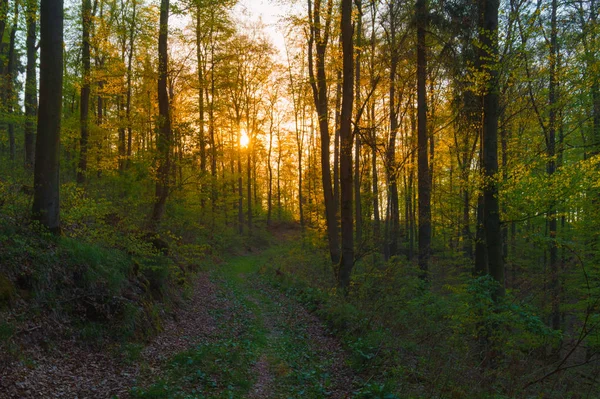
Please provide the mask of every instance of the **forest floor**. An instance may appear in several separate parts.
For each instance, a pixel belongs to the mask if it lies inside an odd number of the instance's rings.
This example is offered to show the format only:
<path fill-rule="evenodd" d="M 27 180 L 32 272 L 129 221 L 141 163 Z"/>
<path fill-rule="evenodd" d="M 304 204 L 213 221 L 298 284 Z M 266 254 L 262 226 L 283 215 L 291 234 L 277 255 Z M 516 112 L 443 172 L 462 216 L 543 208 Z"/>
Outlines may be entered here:
<path fill-rule="evenodd" d="M 350 397 L 359 380 L 347 365 L 346 355 L 339 341 L 329 333 L 321 321 L 294 299 L 273 288 L 262 273 L 274 271 L 265 268 L 266 253 L 248 253 L 230 259 L 212 270 L 203 272 L 196 277 L 188 299 L 163 324 L 163 331 L 147 344 L 120 344 L 95 350 L 73 342 L 50 342 L 39 340 L 21 348 L 19 360 L 0 370 L 0 397 L 13 398 L 196 398 L 262 398 L 319 397 L 342 398 Z"/>

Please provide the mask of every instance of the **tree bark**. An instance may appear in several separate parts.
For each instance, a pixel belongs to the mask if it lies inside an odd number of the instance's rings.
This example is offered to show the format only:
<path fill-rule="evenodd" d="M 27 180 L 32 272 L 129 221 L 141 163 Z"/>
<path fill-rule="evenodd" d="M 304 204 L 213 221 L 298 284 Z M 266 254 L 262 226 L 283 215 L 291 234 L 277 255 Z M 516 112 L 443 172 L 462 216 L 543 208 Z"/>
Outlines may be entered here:
<path fill-rule="evenodd" d="M 27 21 L 27 37 L 26 41 L 27 55 L 27 59 L 25 89 L 25 134 L 25 166 L 30 171 L 33 166 L 35 150 L 35 118 L 37 114 L 37 83 L 36 64 L 37 52 L 36 45 L 37 15 L 38 11 L 37 0 L 27 0 L 26 23 Z"/>
<path fill-rule="evenodd" d="M 155 192 L 155 201 L 151 217 L 150 226 L 151 230 L 156 230 L 164 213 L 165 208 L 170 186 L 169 182 L 170 168 L 171 144 L 172 138 L 168 91 L 167 89 L 168 67 L 168 32 L 169 0 L 161 0 L 160 15 L 159 24 L 160 22 L 158 45 L 158 59 L 159 65 L 158 92 L 159 114 L 159 126 L 156 143 L 158 154 L 158 159 L 157 178 Z"/>
<path fill-rule="evenodd" d="M 502 240 L 497 181 L 498 167 L 498 126 L 499 104 L 498 57 L 498 16 L 499 0 L 481 0 L 483 15 L 481 19 L 483 25 L 480 30 L 480 41 L 482 45 L 480 62 L 482 71 L 488 73 L 483 103 L 483 164 L 484 184 L 483 193 L 484 201 L 483 218 L 485 233 L 485 244 L 487 251 L 488 273 L 498 282 L 499 287 L 494 296 L 498 298 L 504 296 L 504 264 L 502 254 Z"/>
<path fill-rule="evenodd" d="M 557 0 L 552 0 L 551 7 L 551 25 L 550 48 L 550 68 L 548 100 L 549 116 L 547 142 L 547 173 L 550 179 L 556 171 L 556 137 L 557 115 L 557 85 L 558 81 L 557 70 L 558 45 L 557 36 L 557 12 L 558 4 Z M 549 258 L 550 280 L 551 309 L 550 326 L 556 330 L 560 329 L 560 295 L 559 272 L 558 247 L 556 242 L 557 228 L 557 210 L 553 202 L 551 208 L 547 213 L 549 240 Z"/>
<path fill-rule="evenodd" d="M 337 264 L 340 260 L 339 230 L 337 224 L 337 212 L 338 206 L 335 201 L 332 188 L 330 159 L 330 139 L 328 119 L 328 107 L 327 84 L 325 69 L 325 57 L 329 34 L 329 27 L 331 19 L 332 0 L 328 0 L 324 30 L 321 24 L 321 0 L 315 0 L 314 13 L 311 0 L 308 0 L 308 7 L 309 19 L 311 24 L 308 51 L 308 61 L 310 81 L 313 93 L 314 101 L 318 116 L 321 141 L 321 159 L 322 179 L 329 250 L 332 263 Z M 316 49 L 316 57 L 312 56 Z"/>
<path fill-rule="evenodd" d="M 91 4 L 90 0 L 82 0 L 82 60 L 83 72 L 81 92 L 80 111 L 80 151 L 77 174 L 77 183 L 84 184 L 86 180 L 87 164 L 87 155 L 89 131 L 89 110 L 90 88 L 90 38 L 91 16 Z"/>
<path fill-rule="evenodd" d="M 356 34 L 356 51 L 355 84 L 356 109 L 355 114 L 355 125 L 353 135 L 355 139 L 354 180 L 354 198 L 356 242 L 359 247 L 362 245 L 362 216 L 360 163 L 361 153 L 361 138 L 359 125 L 361 117 L 361 93 L 360 89 L 361 71 L 361 57 L 362 35 L 362 0 L 355 0 L 357 9 Z"/>
<path fill-rule="evenodd" d="M 13 120 L 14 109 L 16 101 L 14 82 L 16 70 L 16 57 L 15 53 L 16 37 L 18 26 L 19 0 L 14 1 L 14 17 L 12 26 L 10 32 L 8 58 L 7 72 L 5 76 L 6 82 L 6 99 L 7 113 L 9 116 L 8 130 L 9 140 L 9 152 L 10 160 L 14 162 L 16 155 L 15 132 L 15 124 Z"/>
<path fill-rule="evenodd" d="M 352 17 L 352 0 L 342 0 L 341 9 L 341 27 L 343 70 L 342 93 L 342 103 L 340 119 L 340 174 L 341 208 L 341 222 L 342 256 L 340 261 L 339 278 L 339 285 L 343 292 L 347 293 L 354 261 L 354 243 L 352 183 L 353 168 L 352 161 L 352 136 L 351 121 L 353 109 L 354 91 L 354 51 Z"/>
<path fill-rule="evenodd" d="M 60 132 L 61 128 L 63 67 L 63 0 L 41 0 L 40 17 L 40 93 L 38 117 L 35 168 L 34 169 L 34 196 L 32 210 L 33 218 L 54 233 L 60 233 L 60 218 L 59 195 L 60 188 L 59 173 Z"/>
<path fill-rule="evenodd" d="M 417 117 L 418 145 L 418 222 L 418 264 L 424 279 L 428 271 L 428 267 L 431 248 L 431 210 L 430 203 L 431 181 L 429 175 L 428 140 L 427 127 L 427 109 L 426 86 L 427 69 L 426 46 L 426 31 L 428 24 L 428 12 L 426 0 L 417 0 L 416 5 L 417 35 L 417 99 L 418 113 Z"/>

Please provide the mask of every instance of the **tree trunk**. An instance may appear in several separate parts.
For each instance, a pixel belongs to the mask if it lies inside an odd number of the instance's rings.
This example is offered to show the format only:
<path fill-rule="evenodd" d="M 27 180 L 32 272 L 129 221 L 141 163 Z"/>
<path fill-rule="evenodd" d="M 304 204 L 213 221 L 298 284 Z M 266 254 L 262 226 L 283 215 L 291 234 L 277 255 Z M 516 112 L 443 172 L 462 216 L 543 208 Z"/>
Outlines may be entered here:
<path fill-rule="evenodd" d="M 16 155 L 15 132 L 15 125 L 12 114 L 13 114 L 16 101 L 14 82 L 16 70 L 16 57 L 15 52 L 16 38 L 16 34 L 18 26 L 18 22 L 19 0 L 14 1 L 14 15 L 13 24 L 10 31 L 8 58 L 7 72 L 5 76 L 6 82 L 6 99 L 7 113 L 9 116 L 8 130 L 9 138 L 9 152 L 10 160 L 14 162 Z"/>
<path fill-rule="evenodd" d="M 27 21 L 27 37 L 26 41 L 27 55 L 27 59 L 25 89 L 25 159 L 25 167 L 30 170 L 33 167 L 35 150 L 35 118 L 37 114 L 37 83 L 36 64 L 37 52 L 36 45 L 37 13 L 38 11 L 37 0 L 27 0 L 26 23 Z"/>
<path fill-rule="evenodd" d="M 341 145 L 340 152 L 341 218 L 342 256 L 340 261 L 339 280 L 339 286 L 346 294 L 348 289 L 354 261 L 354 242 L 352 184 L 353 167 L 352 162 L 352 136 L 351 121 L 353 109 L 354 91 L 354 52 L 352 18 L 352 0 L 342 0 L 341 11 L 341 26 L 343 69 L 342 96 L 342 103 L 340 119 L 340 141 Z"/>
<path fill-rule="evenodd" d="M 312 1 L 308 0 L 308 6 L 309 18 L 311 23 L 308 54 L 309 74 L 315 105 L 319 120 L 319 127 L 321 139 L 321 159 L 322 181 L 324 196 L 326 221 L 330 256 L 333 264 L 337 264 L 340 260 L 340 250 L 337 220 L 337 212 L 338 206 L 335 201 L 332 188 L 329 145 L 330 141 L 328 118 L 328 105 L 325 57 L 328 39 L 329 27 L 331 19 L 332 1 L 328 0 L 326 20 L 323 35 L 320 16 L 321 8 L 320 0 L 315 0 L 314 15 L 312 8 Z M 316 59 L 313 61 L 313 53 L 316 48 Z"/>
<path fill-rule="evenodd" d="M 418 143 L 418 252 L 418 263 L 422 273 L 422 277 L 426 279 L 431 248 L 431 214 L 430 201 L 431 181 L 429 175 L 428 140 L 427 127 L 427 108 L 426 87 L 427 67 L 425 34 L 428 24 L 428 13 L 426 0 L 417 0 L 416 5 L 417 35 L 417 97 L 418 113 L 417 117 Z"/>
<path fill-rule="evenodd" d="M 480 40 L 482 44 L 481 57 L 481 70 L 489 73 L 483 103 L 483 163 L 482 167 L 485 181 L 483 190 L 484 202 L 484 211 L 483 218 L 485 233 L 485 243 L 487 250 L 488 273 L 498 282 L 499 288 L 495 294 L 496 298 L 504 296 L 504 264 L 502 254 L 502 238 L 499 208 L 498 189 L 496 179 L 498 171 L 498 131 L 499 93 L 498 68 L 495 64 L 498 54 L 498 16 L 499 0 L 481 0 L 483 12 Z"/>
<path fill-rule="evenodd" d="M 556 170 L 556 137 L 557 115 L 557 86 L 558 82 L 557 69 L 558 46 L 557 37 L 557 0 L 552 0 L 551 9 L 550 67 L 549 88 L 548 100 L 549 116 L 547 143 L 547 173 L 550 179 Z M 551 309 L 550 326 L 556 330 L 560 329 L 560 295 L 559 272 L 558 247 L 556 242 L 557 228 L 557 210 L 553 202 L 551 208 L 547 213 L 549 240 L 549 258 L 550 280 Z"/>
<path fill-rule="evenodd" d="M 199 116 L 199 132 L 200 166 L 200 173 L 203 178 L 206 174 L 207 166 L 205 127 L 205 103 L 204 105 L 205 79 L 204 75 L 205 68 L 205 64 L 202 52 L 201 41 L 202 34 L 201 29 L 201 6 L 198 2 L 196 13 L 196 41 L 197 63 L 197 68 L 199 87 L 198 94 Z M 204 210 L 205 204 L 205 184 L 203 179 L 200 192 L 201 191 L 201 205 Z"/>
<path fill-rule="evenodd" d="M 159 114 L 159 126 L 156 143 L 158 154 L 158 159 L 157 178 L 155 192 L 155 200 L 150 223 L 151 230 L 156 230 L 164 213 L 167 198 L 169 193 L 170 185 L 170 170 L 171 144 L 172 138 L 169 102 L 169 97 L 167 88 L 168 68 L 168 32 L 169 0 L 161 0 L 160 15 L 159 24 L 160 22 L 158 45 L 158 59 L 159 63 L 158 92 Z"/>
<path fill-rule="evenodd" d="M 40 90 L 34 175 L 34 196 L 32 210 L 33 218 L 54 233 L 60 233 L 59 180 L 59 165 L 61 118 L 62 109 L 63 57 L 63 0 L 41 0 L 40 17 Z"/>
<path fill-rule="evenodd" d="M 89 130 L 89 110 L 90 88 L 90 44 L 91 12 L 91 4 L 90 0 L 82 0 L 82 58 L 83 72 L 81 92 L 80 113 L 80 150 L 77 174 L 77 183 L 84 184 L 86 180 L 87 164 L 87 157 Z"/>
<path fill-rule="evenodd" d="M 356 56 L 355 79 L 355 94 L 356 100 L 355 125 L 353 136 L 355 138 L 354 181 L 354 196 L 356 242 L 359 247 L 362 246 L 362 216 L 360 163 L 361 153 L 361 140 L 359 123 L 361 118 L 361 90 L 360 92 L 361 66 L 362 26 L 362 0 L 356 0 L 356 5 L 358 13 L 356 24 L 357 29 L 356 34 Z"/>

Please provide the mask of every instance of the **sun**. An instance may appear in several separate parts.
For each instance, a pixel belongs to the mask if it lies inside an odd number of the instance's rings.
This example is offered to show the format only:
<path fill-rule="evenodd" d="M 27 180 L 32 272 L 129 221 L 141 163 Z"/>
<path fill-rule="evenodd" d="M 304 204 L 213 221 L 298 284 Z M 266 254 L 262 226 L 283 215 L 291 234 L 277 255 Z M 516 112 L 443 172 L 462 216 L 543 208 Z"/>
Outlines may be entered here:
<path fill-rule="evenodd" d="M 242 148 L 246 148 L 249 145 L 250 139 L 246 132 L 247 131 L 242 130 L 240 138 L 240 145 Z"/>

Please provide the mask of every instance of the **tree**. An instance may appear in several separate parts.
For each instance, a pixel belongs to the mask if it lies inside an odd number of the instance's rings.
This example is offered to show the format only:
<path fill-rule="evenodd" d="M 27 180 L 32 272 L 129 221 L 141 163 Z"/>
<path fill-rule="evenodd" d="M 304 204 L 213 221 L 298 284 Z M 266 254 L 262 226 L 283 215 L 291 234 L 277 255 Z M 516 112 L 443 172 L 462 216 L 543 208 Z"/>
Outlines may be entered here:
<path fill-rule="evenodd" d="M 151 216 L 150 227 L 153 231 L 157 228 L 164 212 L 167 198 L 169 194 L 170 184 L 171 154 L 171 145 L 172 137 L 169 96 L 167 89 L 168 67 L 168 29 L 169 7 L 169 0 L 161 0 L 159 27 L 158 50 L 158 96 L 159 110 L 157 140 L 158 164 L 154 206 Z"/>
<path fill-rule="evenodd" d="M 419 255 L 417 259 L 424 278 L 427 272 L 430 253 L 431 241 L 431 184 L 429 166 L 428 147 L 427 116 L 427 95 L 426 91 L 427 69 L 426 40 L 426 32 L 429 18 L 427 7 L 427 0 L 417 0 L 416 5 L 417 37 L 417 95 L 418 115 L 417 119 L 418 141 L 418 234 Z"/>
<path fill-rule="evenodd" d="M 18 27 L 19 5 L 19 1 L 16 0 L 13 5 L 13 11 L 14 13 L 12 26 L 10 30 L 9 41 L 9 45 L 7 65 L 5 77 L 5 103 L 9 117 L 8 127 L 9 143 L 9 152 L 11 161 L 15 160 L 16 151 L 15 136 L 15 128 L 14 115 L 16 99 L 14 86 L 15 80 L 17 59 L 16 54 L 16 35 Z"/>
<path fill-rule="evenodd" d="M 56 233 L 60 232 L 59 177 L 59 159 L 62 106 L 63 60 L 63 0 L 42 0 L 40 10 L 40 82 L 38 120 L 34 176 L 34 197 L 32 209 L 33 218 L 52 231 Z"/>
<path fill-rule="evenodd" d="M 322 7 L 321 0 L 315 0 L 313 9 L 312 0 L 308 0 L 308 12 L 310 27 L 308 43 L 308 60 L 309 78 L 313 93 L 314 104 L 318 115 L 321 149 L 321 169 L 325 208 L 325 214 L 330 256 L 332 263 L 337 264 L 340 260 L 339 231 L 337 223 L 337 212 L 338 206 L 334 198 L 332 186 L 330 158 L 330 139 L 329 128 L 327 84 L 325 58 L 329 38 L 333 4 L 332 0 L 328 0 L 325 10 L 324 25 L 321 20 Z"/>
<path fill-rule="evenodd" d="M 483 221 L 485 233 L 485 244 L 487 252 L 488 272 L 498 283 L 498 289 L 494 295 L 501 298 L 504 294 L 504 267 L 502 247 L 502 238 L 498 192 L 498 123 L 499 105 L 498 54 L 498 18 L 499 0 L 479 0 L 482 13 L 480 29 L 480 69 L 485 75 L 485 93 L 483 99 L 483 139 L 482 170 L 484 179 L 483 194 L 484 204 Z"/>
<path fill-rule="evenodd" d="M 37 17 L 38 9 L 37 0 L 27 0 L 26 20 L 27 26 L 27 36 L 26 43 L 27 59 L 25 89 L 25 162 L 26 169 L 31 169 L 33 166 L 35 150 L 35 118 L 37 114 L 37 85 L 36 62 L 37 54 L 36 43 Z"/>
<path fill-rule="evenodd" d="M 354 243 L 352 193 L 353 179 L 352 150 L 352 135 L 351 122 L 353 109 L 354 91 L 354 52 L 352 18 L 352 0 L 342 0 L 341 9 L 341 31 L 343 66 L 342 99 L 342 105 L 340 118 L 340 141 L 341 145 L 340 154 L 341 221 L 342 254 L 340 262 L 339 275 L 339 287 L 347 293 L 350 282 L 351 273 L 354 262 Z"/>
<path fill-rule="evenodd" d="M 77 174 L 77 183 L 84 184 L 86 180 L 87 166 L 88 141 L 89 135 L 89 111 L 90 89 L 90 42 L 91 12 L 91 0 L 82 0 L 82 55 L 83 73 L 81 89 L 80 112 L 80 150 Z"/>

